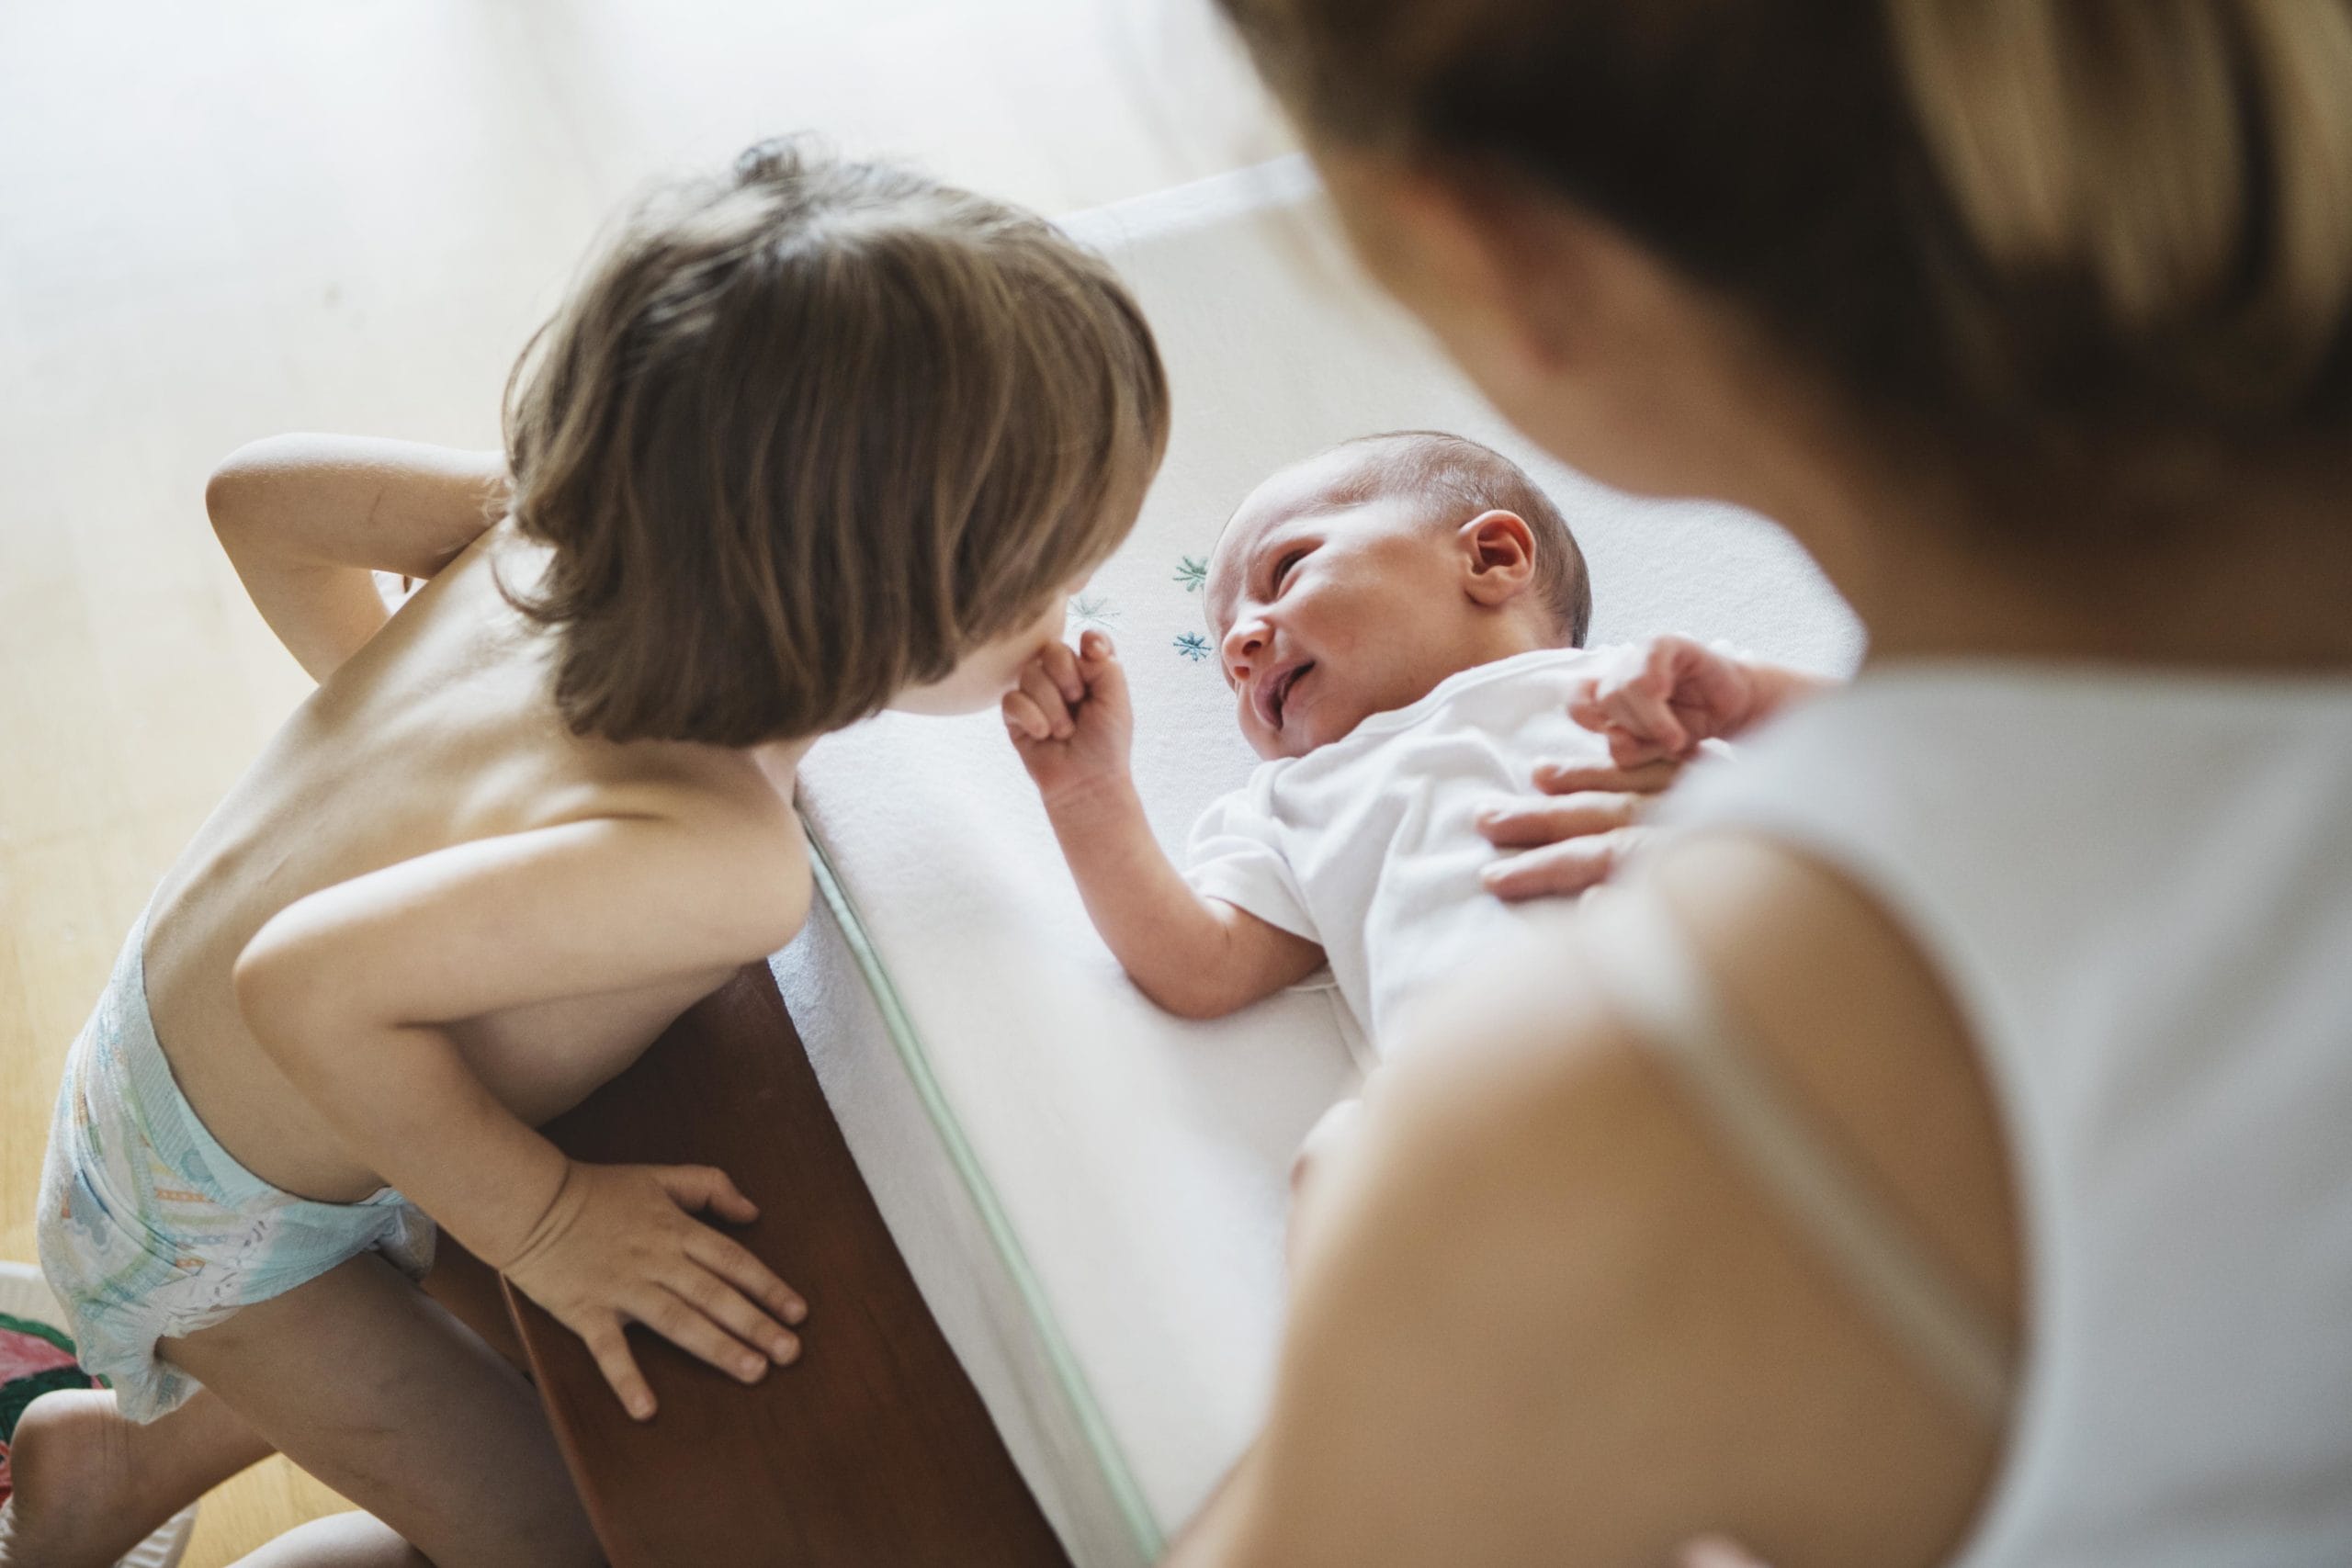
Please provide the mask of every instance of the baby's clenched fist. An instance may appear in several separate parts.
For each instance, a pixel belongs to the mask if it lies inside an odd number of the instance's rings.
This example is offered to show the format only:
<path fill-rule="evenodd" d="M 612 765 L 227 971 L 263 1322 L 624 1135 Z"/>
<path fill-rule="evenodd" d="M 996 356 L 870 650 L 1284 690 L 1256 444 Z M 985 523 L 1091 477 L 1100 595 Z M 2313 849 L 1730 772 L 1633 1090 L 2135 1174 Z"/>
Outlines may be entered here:
<path fill-rule="evenodd" d="M 1002 698 L 1002 714 L 1013 744 L 1050 808 L 1061 795 L 1126 773 L 1132 736 L 1132 715 L 1123 671 L 1109 637 L 1098 631 L 1088 631 L 1075 650 L 1059 641 L 1046 646 L 1023 670 L 1014 688 Z"/>

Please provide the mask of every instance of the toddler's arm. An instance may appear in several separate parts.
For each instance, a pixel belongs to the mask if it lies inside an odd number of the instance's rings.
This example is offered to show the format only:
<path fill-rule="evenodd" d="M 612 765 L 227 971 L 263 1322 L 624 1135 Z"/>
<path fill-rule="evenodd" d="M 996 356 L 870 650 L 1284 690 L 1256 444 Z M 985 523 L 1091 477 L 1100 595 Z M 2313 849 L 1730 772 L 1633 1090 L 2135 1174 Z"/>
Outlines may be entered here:
<path fill-rule="evenodd" d="M 1007 727 L 1039 793 L 1094 925 L 1137 987 L 1168 1011 L 1196 1020 L 1224 1016 L 1303 979 L 1324 962 L 1320 946 L 1226 902 L 1200 895 L 1185 881 L 1151 832 L 1127 764 L 1133 723 L 1123 676 L 1108 637 L 1090 631 L 1077 652 L 1057 642 L 1037 656 L 1002 705 Z"/>
<path fill-rule="evenodd" d="M 1621 650 L 1614 666 L 1589 681 L 1569 712 L 1577 723 L 1608 737 L 1616 766 L 1629 769 L 1657 761 L 1688 759 L 1704 739 L 1735 737 L 1803 697 L 1838 683 L 1830 678 L 1749 658 L 1678 636 L 1661 636 L 1644 645 Z"/>
<path fill-rule="evenodd" d="M 435 575 L 494 522 L 503 509 L 508 483 L 503 453 L 464 451 L 387 439 L 289 434 L 251 443 L 224 458 L 207 483 L 206 504 L 214 529 L 258 610 L 308 673 L 321 682 L 380 628 L 389 615 L 370 572 L 383 570 L 418 579 Z"/>
<path fill-rule="evenodd" d="M 261 927 L 234 966 L 237 1000 L 254 1038 L 359 1159 L 583 1339 L 632 1415 L 650 1416 L 653 1403 L 623 1335 L 637 1321 L 747 1382 L 798 1349 L 784 1324 L 799 1322 L 806 1306 L 747 1249 L 691 1216 L 701 1209 L 741 1224 L 756 1212 L 725 1175 L 707 1168 L 600 1166 L 571 1162 L 491 1089 L 458 1046 L 451 1026 L 468 1019 L 726 972 L 791 940 L 807 908 L 808 871 L 776 825 L 712 809 L 694 818 L 594 818 L 451 846 L 300 898 Z M 584 1066 L 549 1059 L 531 1066 L 536 1094 L 585 1092 Z"/>

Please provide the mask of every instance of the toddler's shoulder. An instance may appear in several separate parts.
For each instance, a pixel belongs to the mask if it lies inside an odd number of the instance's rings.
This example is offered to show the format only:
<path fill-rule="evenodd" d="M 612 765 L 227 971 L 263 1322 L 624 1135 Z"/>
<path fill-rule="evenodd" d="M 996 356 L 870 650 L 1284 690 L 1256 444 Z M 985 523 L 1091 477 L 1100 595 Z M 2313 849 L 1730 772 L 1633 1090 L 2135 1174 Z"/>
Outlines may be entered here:
<path fill-rule="evenodd" d="M 813 898 L 813 876 L 806 831 L 790 800 L 764 782 L 687 777 L 636 784 L 604 803 L 614 815 L 639 818 L 662 830 L 645 840 L 650 852 L 673 856 L 680 874 L 696 878 L 701 907 L 729 927 L 751 921 L 772 932 L 777 948 L 797 935 Z"/>

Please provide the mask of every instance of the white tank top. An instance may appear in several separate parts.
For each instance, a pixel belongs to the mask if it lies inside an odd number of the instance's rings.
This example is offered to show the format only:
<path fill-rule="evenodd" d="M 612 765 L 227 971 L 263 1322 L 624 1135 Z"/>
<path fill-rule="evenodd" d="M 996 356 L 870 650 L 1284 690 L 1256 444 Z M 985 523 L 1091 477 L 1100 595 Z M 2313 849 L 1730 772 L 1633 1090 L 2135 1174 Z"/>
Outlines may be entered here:
<path fill-rule="evenodd" d="M 1672 824 L 1750 829 L 1810 853 L 1873 894 L 1939 969 L 1985 1055 L 2017 1168 L 2029 1264 L 2026 1329 L 2002 1469 L 1962 1562 L 1968 1568 L 2352 1563 L 2352 681 L 2198 679 L 1991 664 L 1879 670 L 1772 726 L 1733 763 L 1696 771 L 1671 801 Z M 1755 1123 L 1756 1167 L 1788 1166 L 1780 1185 L 1893 1325 L 1966 1396 L 1978 1371 L 1964 1311 L 1939 1314 L 1933 1262 L 1896 1257 L 1903 1238 L 1872 1237 L 1873 1214 L 1805 1193 L 1837 1186 L 1774 1114 L 1724 1114 Z M 1678 1003 L 1671 963 L 1654 1017 L 1707 1057 L 1702 980 Z M 1736 1065 L 1713 1098 L 1728 1105 L 1746 1098 Z M 2005 1370 L 1977 1381 L 2008 1394 Z"/>

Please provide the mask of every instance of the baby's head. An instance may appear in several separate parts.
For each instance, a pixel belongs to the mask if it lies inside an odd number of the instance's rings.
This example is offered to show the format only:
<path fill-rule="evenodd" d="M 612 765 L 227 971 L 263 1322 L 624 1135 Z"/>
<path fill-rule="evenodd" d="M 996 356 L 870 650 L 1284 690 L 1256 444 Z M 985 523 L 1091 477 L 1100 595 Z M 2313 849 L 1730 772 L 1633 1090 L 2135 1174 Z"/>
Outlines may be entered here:
<path fill-rule="evenodd" d="M 833 160 L 780 141 L 752 148 L 725 177 L 665 192 L 634 216 L 525 353 L 507 389 L 506 432 L 518 527 L 552 547 L 545 582 L 518 604 L 557 633 L 556 704 L 572 729 L 617 740 L 658 739 L 740 746 L 829 731 L 891 704 L 943 712 L 991 705 L 1037 647 L 1061 631 L 1065 595 L 1128 533 L 1166 443 L 1169 399 L 1160 362 L 1142 314 L 1109 268 L 1037 217 L 892 167 Z"/>
<path fill-rule="evenodd" d="M 1557 508 L 1515 463 L 1479 443 L 1436 432 L 1399 432 L 1353 440 L 1273 475 L 1243 501 L 1212 552 L 1205 590 L 1207 614 L 1247 739 L 1262 757 L 1303 755 L 1347 734 L 1370 715 L 1411 705 L 1449 676 L 1497 659 L 1548 647 L 1582 646 L 1590 615 L 1590 591 L 1582 555 Z"/>

